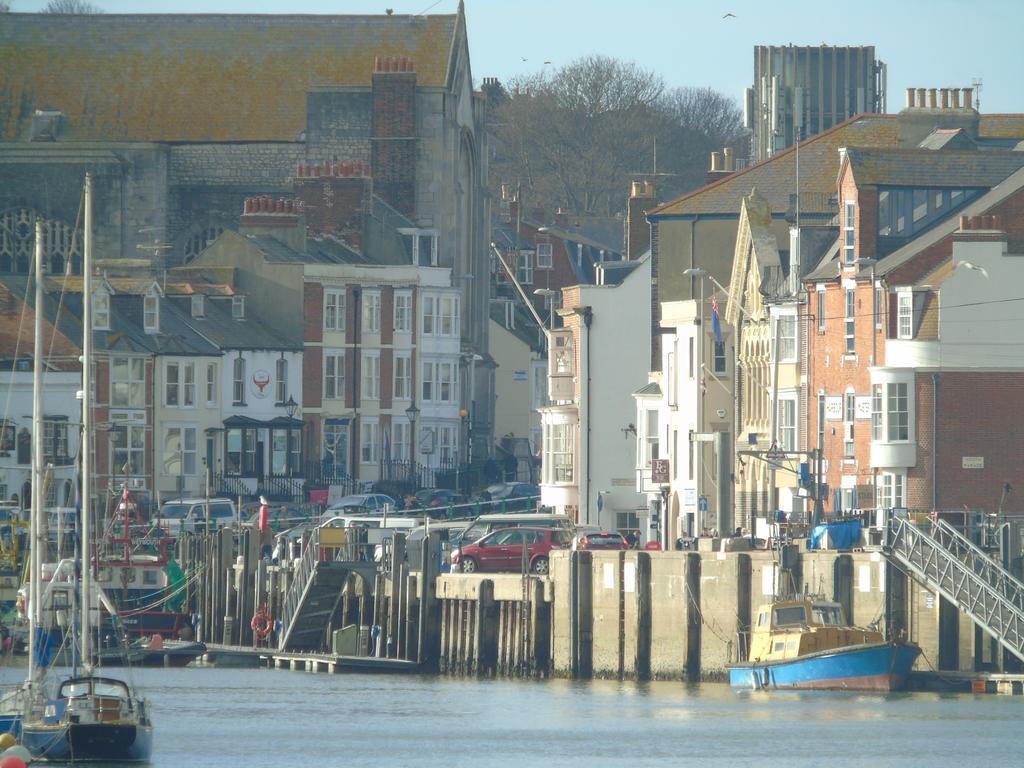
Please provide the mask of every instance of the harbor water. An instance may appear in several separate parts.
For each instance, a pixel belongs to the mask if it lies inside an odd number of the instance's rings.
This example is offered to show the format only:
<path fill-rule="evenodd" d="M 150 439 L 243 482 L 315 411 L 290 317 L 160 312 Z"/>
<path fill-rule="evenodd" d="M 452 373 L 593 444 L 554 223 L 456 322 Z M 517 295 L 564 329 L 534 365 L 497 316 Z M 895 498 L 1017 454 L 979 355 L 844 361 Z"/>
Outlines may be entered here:
<path fill-rule="evenodd" d="M 653 683 L 484 680 L 410 676 L 312 674 L 279 670 L 191 668 L 134 670 L 129 674 L 150 702 L 156 726 L 152 765 L 162 768 L 231 768 L 431 766 L 645 766 L 649 765 L 764 766 L 1010 766 L 1024 763 L 1020 725 L 1024 697 L 987 695 L 795 693 L 738 693 L 721 684 Z M 23 680 L 24 669 L 0 668 L 0 683 Z"/>

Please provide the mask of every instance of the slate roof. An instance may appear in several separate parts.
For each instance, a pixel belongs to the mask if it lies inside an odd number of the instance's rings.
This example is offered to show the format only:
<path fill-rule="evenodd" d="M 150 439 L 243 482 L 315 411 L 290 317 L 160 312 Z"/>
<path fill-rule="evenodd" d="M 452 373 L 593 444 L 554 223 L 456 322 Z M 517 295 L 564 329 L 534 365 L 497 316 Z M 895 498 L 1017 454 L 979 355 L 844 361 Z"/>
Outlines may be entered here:
<path fill-rule="evenodd" d="M 1024 166 L 1024 152 L 997 150 L 983 151 L 912 149 L 882 150 L 850 148 L 847 154 L 857 186 L 874 185 L 926 188 L 989 188 Z"/>
<path fill-rule="evenodd" d="M 370 87 L 375 55 L 413 58 L 419 86 L 444 87 L 448 82 L 454 43 L 463 23 L 460 15 L 164 15 L 77 15 L 8 13 L 0 26 L 0 142 L 25 138 L 34 110 L 60 110 L 66 118 L 61 137 L 79 141 L 294 141 L 307 124 L 306 92 L 316 86 Z"/>
<path fill-rule="evenodd" d="M 247 235 L 268 263 L 319 264 L 332 264 L 343 263 L 341 258 L 322 249 L 316 248 L 309 248 L 305 251 L 296 250 L 270 235 Z"/>
<path fill-rule="evenodd" d="M 832 215 L 835 211 L 828 199 L 836 194 L 836 179 L 839 165 L 838 148 L 898 148 L 900 139 L 898 115 L 859 115 L 800 143 L 801 214 Z M 742 197 L 754 189 L 767 200 L 774 215 L 788 211 L 791 195 L 795 190 L 796 166 L 796 147 L 790 147 L 763 161 L 740 170 L 729 176 L 648 211 L 648 218 L 653 219 L 702 214 L 738 217 Z M 1024 115 L 983 115 L 979 115 L 979 136 L 982 140 L 1024 138 Z"/>
<path fill-rule="evenodd" d="M 195 330 L 221 350 L 301 350 L 303 345 L 301 338 L 291 338 L 263 323 L 259 315 L 259 307 L 251 300 L 246 301 L 245 320 L 241 321 L 235 319 L 232 315 L 231 301 L 223 300 L 206 300 L 204 318 L 189 318 L 188 322 Z"/>

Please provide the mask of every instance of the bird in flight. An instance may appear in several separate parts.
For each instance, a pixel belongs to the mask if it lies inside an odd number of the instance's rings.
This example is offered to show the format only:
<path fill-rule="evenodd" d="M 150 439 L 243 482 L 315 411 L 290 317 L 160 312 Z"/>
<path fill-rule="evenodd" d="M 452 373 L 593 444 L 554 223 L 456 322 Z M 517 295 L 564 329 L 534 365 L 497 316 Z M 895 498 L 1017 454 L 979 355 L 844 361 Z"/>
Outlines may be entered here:
<path fill-rule="evenodd" d="M 723 15 L 722 19 L 729 18 L 736 18 L 735 14 L 731 12 L 728 12 Z"/>

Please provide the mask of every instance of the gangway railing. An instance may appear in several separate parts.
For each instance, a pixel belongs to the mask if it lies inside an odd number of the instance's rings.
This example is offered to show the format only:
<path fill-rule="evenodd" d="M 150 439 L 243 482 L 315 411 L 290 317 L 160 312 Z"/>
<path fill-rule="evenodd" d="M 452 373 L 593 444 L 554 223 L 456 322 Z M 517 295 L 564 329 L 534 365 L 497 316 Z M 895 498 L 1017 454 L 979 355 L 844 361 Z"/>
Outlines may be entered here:
<path fill-rule="evenodd" d="M 1024 585 L 986 553 L 944 521 L 935 520 L 927 530 L 906 519 L 892 517 L 886 528 L 885 553 L 909 572 L 912 577 L 956 605 L 1010 652 L 1024 661 Z"/>
<path fill-rule="evenodd" d="M 281 613 L 282 630 L 279 636 L 279 649 L 285 649 L 293 629 L 298 611 L 312 582 L 312 578 L 319 560 L 319 529 L 313 529 L 312 533 L 303 550 L 300 560 L 284 598 Z"/>

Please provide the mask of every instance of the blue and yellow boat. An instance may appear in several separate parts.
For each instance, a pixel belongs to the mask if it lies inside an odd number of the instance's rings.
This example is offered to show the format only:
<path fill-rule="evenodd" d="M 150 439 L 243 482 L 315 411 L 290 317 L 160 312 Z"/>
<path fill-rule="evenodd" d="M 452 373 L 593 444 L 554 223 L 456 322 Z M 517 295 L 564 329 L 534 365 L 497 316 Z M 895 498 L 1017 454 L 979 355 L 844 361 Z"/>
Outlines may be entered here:
<path fill-rule="evenodd" d="M 762 606 L 757 613 L 751 635 L 749 660 L 728 665 L 730 684 L 736 688 L 759 690 L 784 689 L 807 689 L 888 692 L 902 688 L 921 650 L 917 645 L 902 639 L 888 640 L 876 629 L 847 625 L 840 603 L 806 596 L 777 600 Z"/>

